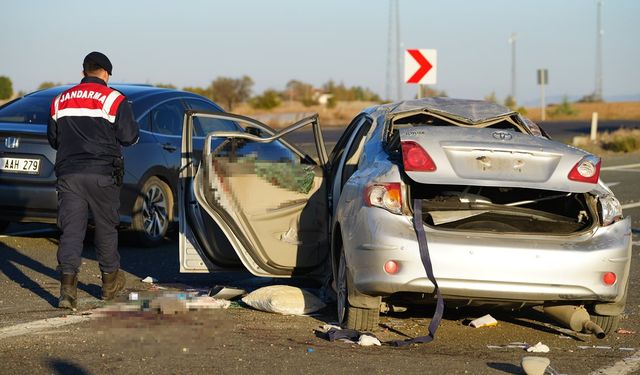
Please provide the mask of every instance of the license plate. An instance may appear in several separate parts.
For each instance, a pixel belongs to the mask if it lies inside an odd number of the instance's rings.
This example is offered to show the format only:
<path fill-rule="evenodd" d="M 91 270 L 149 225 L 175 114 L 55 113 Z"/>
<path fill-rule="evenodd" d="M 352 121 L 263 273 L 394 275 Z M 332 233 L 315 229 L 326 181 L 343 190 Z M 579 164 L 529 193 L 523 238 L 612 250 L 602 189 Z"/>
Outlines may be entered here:
<path fill-rule="evenodd" d="M 13 158 L 5 157 L 0 157 L 0 170 L 4 172 L 18 173 L 35 174 L 39 173 L 40 164 L 40 160 L 38 159 Z"/>

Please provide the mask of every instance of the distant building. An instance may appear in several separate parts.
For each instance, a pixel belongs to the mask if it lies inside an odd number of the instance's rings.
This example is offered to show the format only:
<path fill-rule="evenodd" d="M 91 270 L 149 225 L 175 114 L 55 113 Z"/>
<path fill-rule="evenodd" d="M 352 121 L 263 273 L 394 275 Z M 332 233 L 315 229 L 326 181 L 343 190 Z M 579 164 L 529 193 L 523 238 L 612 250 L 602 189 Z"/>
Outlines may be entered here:
<path fill-rule="evenodd" d="M 329 99 L 333 97 L 333 94 L 325 93 L 321 91 L 317 90 L 313 92 L 313 98 L 318 104 L 327 106 Z"/>

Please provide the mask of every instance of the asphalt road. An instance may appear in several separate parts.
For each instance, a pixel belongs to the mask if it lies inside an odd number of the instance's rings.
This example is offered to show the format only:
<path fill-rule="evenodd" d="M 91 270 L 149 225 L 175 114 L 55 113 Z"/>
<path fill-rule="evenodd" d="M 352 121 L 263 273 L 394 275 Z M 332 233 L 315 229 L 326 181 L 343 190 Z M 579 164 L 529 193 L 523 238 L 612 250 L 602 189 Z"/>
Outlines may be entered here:
<path fill-rule="evenodd" d="M 335 321 L 335 306 L 331 305 L 317 315 L 309 317 L 284 316 L 265 313 L 240 307 L 170 316 L 147 313 L 113 315 L 102 319 L 84 319 L 82 313 L 51 321 L 48 328 L 30 328 L 18 335 L 9 335 L 18 324 L 65 316 L 65 312 L 55 308 L 59 285 L 55 269 L 56 263 L 57 234 L 54 227 L 38 225 L 15 225 L 10 228 L 11 234 L 0 237 L 0 374 L 49 373 L 66 374 L 137 373 L 266 373 L 417 373 L 520 374 L 520 359 L 528 354 L 521 348 L 509 344 L 514 342 L 543 343 L 552 348 L 549 353 L 536 355 L 548 357 L 556 371 L 568 374 L 585 374 L 600 370 L 602 374 L 629 373 L 634 368 L 640 370 L 640 191 L 637 187 L 640 180 L 640 154 L 604 159 L 602 176 L 624 205 L 625 215 L 633 217 L 634 239 L 630 292 L 626 310 L 620 326 L 634 334 L 612 334 L 601 341 L 587 335 L 566 332 L 536 310 L 503 312 L 474 308 L 447 310 L 436 340 L 432 343 L 398 349 L 387 346 L 366 348 L 351 344 L 328 342 L 313 333 L 322 324 Z M 255 278 L 245 272 L 235 272 L 212 275 L 182 275 L 178 273 L 177 244 L 174 239 L 153 250 L 132 246 L 131 235 L 125 232 L 121 236 L 122 269 L 127 272 L 127 292 L 159 293 L 140 280 L 148 275 L 157 278 L 163 286 L 183 290 L 187 285 L 204 288 L 217 284 L 238 286 L 249 290 L 281 280 Z M 384 341 L 424 334 L 432 313 L 430 309 L 413 309 L 406 313 L 383 316 L 380 327 L 374 334 Z M 99 272 L 89 233 L 80 276 L 79 291 L 81 310 L 86 311 L 101 306 Z M 497 327 L 476 329 L 467 326 L 468 320 L 490 313 L 500 322 Z M 314 286 L 295 281 L 295 285 Z"/>

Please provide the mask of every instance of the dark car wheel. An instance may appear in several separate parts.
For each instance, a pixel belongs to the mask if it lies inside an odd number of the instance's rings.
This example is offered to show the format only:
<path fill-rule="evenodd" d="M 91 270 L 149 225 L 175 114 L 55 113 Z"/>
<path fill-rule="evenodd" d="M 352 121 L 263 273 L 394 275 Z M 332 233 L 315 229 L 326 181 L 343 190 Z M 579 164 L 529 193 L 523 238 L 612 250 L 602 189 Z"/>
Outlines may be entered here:
<path fill-rule="evenodd" d="M 338 273 L 336 282 L 338 319 L 340 324 L 345 328 L 361 331 L 372 331 L 377 327 L 379 318 L 379 309 L 358 308 L 350 305 L 348 298 L 349 293 L 348 286 L 346 261 L 343 249 L 341 249 L 340 257 L 338 267 Z"/>
<path fill-rule="evenodd" d="M 165 182 L 154 176 L 149 178 L 143 185 L 141 191 L 141 195 L 137 198 L 133 208 L 132 228 L 136 232 L 139 242 L 142 246 L 149 247 L 156 246 L 160 244 L 167 233 L 170 224 L 173 220 L 173 195 L 171 189 Z"/>

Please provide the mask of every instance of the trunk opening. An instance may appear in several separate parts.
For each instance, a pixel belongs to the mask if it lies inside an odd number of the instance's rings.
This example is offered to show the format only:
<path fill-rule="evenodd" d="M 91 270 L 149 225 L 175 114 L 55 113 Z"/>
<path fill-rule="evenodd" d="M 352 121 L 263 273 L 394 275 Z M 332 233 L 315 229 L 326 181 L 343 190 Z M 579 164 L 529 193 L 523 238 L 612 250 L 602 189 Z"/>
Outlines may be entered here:
<path fill-rule="evenodd" d="M 597 223 L 595 212 L 596 202 L 588 193 L 573 193 L 524 188 L 461 186 L 453 185 L 430 185 L 413 183 L 410 190 L 411 200 L 418 198 L 423 200 L 423 220 L 426 225 L 434 228 L 455 230 L 506 233 L 524 233 L 562 235 L 580 232 L 590 228 Z"/>

